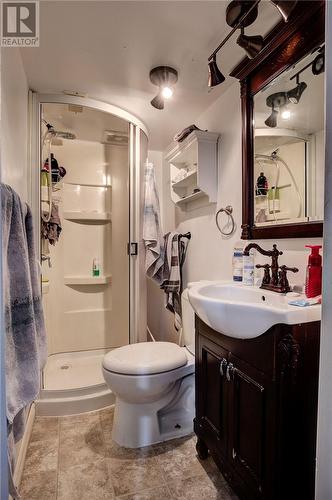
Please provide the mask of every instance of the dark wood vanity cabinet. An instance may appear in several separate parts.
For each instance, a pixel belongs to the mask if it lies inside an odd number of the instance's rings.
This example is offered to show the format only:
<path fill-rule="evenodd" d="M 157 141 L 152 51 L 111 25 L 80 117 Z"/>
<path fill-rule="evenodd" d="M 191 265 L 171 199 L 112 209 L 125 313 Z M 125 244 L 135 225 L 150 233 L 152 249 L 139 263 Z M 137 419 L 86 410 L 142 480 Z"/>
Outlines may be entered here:
<path fill-rule="evenodd" d="M 198 438 L 197 449 L 199 456 L 204 459 L 210 452 L 218 466 L 241 500 L 310 500 L 314 498 L 315 454 L 320 322 L 297 325 L 276 325 L 260 337 L 248 340 L 230 338 L 213 330 L 196 317 L 196 415 L 194 426 Z"/>

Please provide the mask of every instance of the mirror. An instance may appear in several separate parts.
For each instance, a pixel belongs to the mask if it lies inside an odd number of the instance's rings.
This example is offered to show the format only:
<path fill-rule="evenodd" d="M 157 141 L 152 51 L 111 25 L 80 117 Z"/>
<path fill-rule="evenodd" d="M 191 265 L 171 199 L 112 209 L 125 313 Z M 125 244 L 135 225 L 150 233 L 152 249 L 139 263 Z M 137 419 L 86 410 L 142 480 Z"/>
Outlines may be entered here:
<path fill-rule="evenodd" d="M 242 136 L 242 239 L 309 238 L 323 236 L 324 166 L 325 159 L 324 140 L 324 60 L 325 26 L 325 1 L 307 1 L 305 9 L 297 9 L 287 23 L 281 21 L 264 37 L 264 47 L 253 59 L 245 58 L 233 69 L 230 75 L 239 79 L 241 88 Z"/>
<path fill-rule="evenodd" d="M 253 176 L 254 222 L 256 226 L 266 226 L 323 220 L 324 200 L 324 150 L 325 146 L 324 129 L 324 46 L 321 45 L 273 80 L 254 95 L 253 104 L 254 132 L 254 165 Z"/>

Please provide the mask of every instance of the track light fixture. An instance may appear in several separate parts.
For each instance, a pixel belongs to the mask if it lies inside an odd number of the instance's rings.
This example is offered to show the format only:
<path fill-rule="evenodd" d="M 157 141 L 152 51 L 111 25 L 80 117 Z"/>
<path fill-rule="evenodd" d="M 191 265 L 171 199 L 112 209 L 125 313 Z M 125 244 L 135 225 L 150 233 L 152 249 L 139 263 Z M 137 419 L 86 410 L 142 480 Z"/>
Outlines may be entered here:
<path fill-rule="evenodd" d="M 304 82 L 299 82 L 299 74 L 297 78 L 297 83 L 296 87 L 287 92 L 287 96 L 290 103 L 294 104 L 298 104 L 300 100 L 303 93 L 307 87 L 307 84 Z"/>
<path fill-rule="evenodd" d="M 264 43 L 264 41 L 263 37 L 259 35 L 255 36 L 248 36 L 244 34 L 244 28 L 242 25 L 241 29 L 241 33 L 237 39 L 237 43 L 240 47 L 244 49 L 247 55 L 250 59 L 253 59 L 260 52 L 263 47 Z"/>
<path fill-rule="evenodd" d="M 244 34 L 244 28 L 251 25 L 256 19 L 258 15 L 258 5 L 261 0 L 232 0 L 228 5 L 226 11 L 226 22 L 232 29 L 210 56 L 208 59 L 209 75 L 209 86 L 212 87 L 221 83 L 225 80 L 216 63 L 216 55 L 237 30 L 241 28 L 241 33 L 237 40 L 237 44 L 244 49 L 248 57 L 254 59 L 262 49 L 264 45 L 264 41 L 263 37 L 259 35 L 255 36 L 248 36 Z M 270 0 L 273 5 L 277 8 L 286 23 L 290 16 L 297 4 L 299 0 Z M 219 76 L 213 80 L 216 75 Z M 217 83 L 212 84 L 213 81 Z"/>
<path fill-rule="evenodd" d="M 295 7 L 298 2 L 298 0 L 270 0 L 273 5 L 277 8 L 282 17 L 284 21 L 284 22 L 288 22 L 289 18 Z"/>
<path fill-rule="evenodd" d="M 212 60 L 208 63 L 208 74 L 209 72 L 208 85 L 209 87 L 213 87 L 218 85 L 222 83 L 225 79 L 224 75 L 220 71 L 216 62 L 216 56 L 214 56 Z"/>
<path fill-rule="evenodd" d="M 274 107 L 272 107 L 272 111 L 270 115 L 265 121 L 266 126 L 273 128 L 277 126 L 277 122 L 278 112 Z"/>
<path fill-rule="evenodd" d="M 159 110 L 165 109 L 164 108 L 165 99 L 171 98 L 173 94 L 173 87 L 176 83 L 178 79 L 178 74 L 176 70 L 168 66 L 160 66 L 153 68 L 150 72 L 150 82 L 159 87 L 159 91 L 157 95 L 151 100 L 151 105 Z"/>
<path fill-rule="evenodd" d="M 325 68 L 325 46 L 324 46 L 319 49 L 318 54 L 315 58 L 312 63 L 312 72 L 314 75 L 318 75 L 323 72 L 324 72 Z"/>

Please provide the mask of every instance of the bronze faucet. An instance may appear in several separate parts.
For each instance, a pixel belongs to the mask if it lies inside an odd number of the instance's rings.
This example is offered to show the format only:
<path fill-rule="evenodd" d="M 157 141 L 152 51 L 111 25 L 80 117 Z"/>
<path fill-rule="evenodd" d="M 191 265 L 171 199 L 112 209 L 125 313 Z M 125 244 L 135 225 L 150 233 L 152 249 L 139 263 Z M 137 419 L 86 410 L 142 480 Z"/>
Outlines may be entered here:
<path fill-rule="evenodd" d="M 273 291 L 280 293 L 286 293 L 291 290 L 289 284 L 287 277 L 287 271 L 298 272 L 298 268 L 290 268 L 284 265 L 279 267 L 278 261 L 278 257 L 284 253 L 278 250 L 275 243 L 272 250 L 264 250 L 256 243 L 250 243 L 245 248 L 242 254 L 248 256 L 251 249 L 255 249 L 264 256 L 269 256 L 272 260 L 271 265 L 267 264 L 263 265 L 257 264 L 255 268 L 264 268 L 264 274 L 262 283 L 260 288 Z"/>

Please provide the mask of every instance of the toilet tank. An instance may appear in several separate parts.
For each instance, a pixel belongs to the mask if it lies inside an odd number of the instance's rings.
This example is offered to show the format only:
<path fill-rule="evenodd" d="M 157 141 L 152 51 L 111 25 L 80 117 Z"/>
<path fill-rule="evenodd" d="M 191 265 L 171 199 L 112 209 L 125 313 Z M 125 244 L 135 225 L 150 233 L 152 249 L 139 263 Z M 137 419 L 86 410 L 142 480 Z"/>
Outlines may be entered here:
<path fill-rule="evenodd" d="M 181 298 L 182 310 L 182 342 L 184 346 L 186 346 L 190 353 L 194 355 L 195 353 L 195 314 L 193 309 L 189 301 L 188 295 L 188 291 L 189 290 L 185 289 L 182 294 Z"/>

